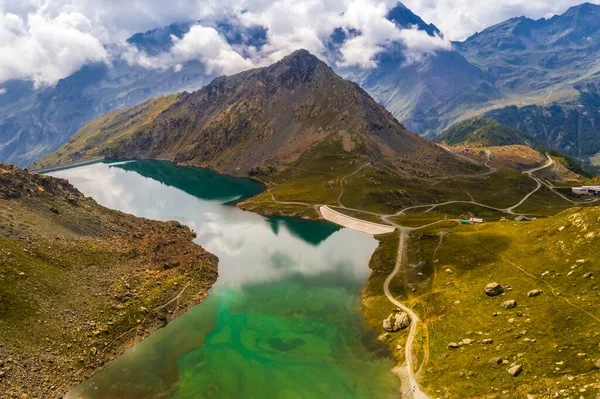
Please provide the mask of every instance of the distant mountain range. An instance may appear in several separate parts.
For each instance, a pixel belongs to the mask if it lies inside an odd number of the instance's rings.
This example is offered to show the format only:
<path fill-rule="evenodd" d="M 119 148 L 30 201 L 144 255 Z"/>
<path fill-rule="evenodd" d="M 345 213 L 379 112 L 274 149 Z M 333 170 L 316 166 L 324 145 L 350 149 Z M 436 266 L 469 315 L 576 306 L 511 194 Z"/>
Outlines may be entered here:
<path fill-rule="evenodd" d="M 586 3 L 567 10 L 564 14 L 547 19 L 533 20 L 524 17 L 514 18 L 475 34 L 462 43 L 455 43 L 455 49 L 476 65 L 488 72 L 505 98 L 495 102 L 491 108 L 481 107 L 475 111 L 509 126 L 534 135 L 549 145 L 583 159 L 600 152 L 600 6 Z"/>
<path fill-rule="evenodd" d="M 585 3 L 570 9 L 562 15 L 536 21 L 523 17 L 511 19 L 474 35 L 463 42 L 455 42 L 451 50 L 441 50 L 417 62 L 408 62 L 405 47 L 401 42 L 392 43 L 377 58 L 378 67 L 372 69 L 344 68 L 335 70 L 339 75 L 356 82 L 384 106 L 410 130 L 427 137 L 433 137 L 458 120 L 481 115 L 535 136 L 548 145 L 584 159 L 600 152 L 600 6 Z M 49 88 L 35 90 L 30 83 L 21 81 L 4 82 L 1 86 L 8 92 L 0 97 L 0 161 L 24 166 L 61 146 L 88 121 L 114 109 L 123 109 L 160 95 L 200 89 L 214 79 L 198 61 L 186 62 L 181 68 L 164 70 L 148 69 L 117 59 L 110 67 L 103 64 L 88 65 Z M 173 45 L 172 36 L 183 37 L 194 23 L 190 21 L 133 35 L 127 42 L 151 55 L 166 51 Z M 266 43 L 267 31 L 261 27 L 244 28 L 224 22 L 215 27 L 231 44 L 261 46 Z M 428 24 L 400 3 L 386 16 L 401 28 L 417 28 L 432 36 L 444 36 L 434 24 Z M 327 57 L 332 65 L 346 36 L 345 30 L 337 29 L 332 33 L 328 46 Z"/>

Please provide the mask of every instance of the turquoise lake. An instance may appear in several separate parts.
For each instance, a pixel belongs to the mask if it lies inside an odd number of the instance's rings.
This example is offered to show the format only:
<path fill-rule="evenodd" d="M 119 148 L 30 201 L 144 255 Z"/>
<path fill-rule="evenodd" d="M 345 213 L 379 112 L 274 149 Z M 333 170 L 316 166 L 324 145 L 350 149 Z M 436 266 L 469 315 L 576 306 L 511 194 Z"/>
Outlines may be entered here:
<path fill-rule="evenodd" d="M 93 377 L 70 392 L 68 398 L 104 399 L 165 398 L 394 398 L 399 396 L 398 381 L 390 371 L 395 364 L 385 348 L 376 338 L 378 331 L 371 331 L 365 326 L 360 307 L 360 292 L 370 274 L 368 262 L 378 243 L 371 236 L 327 223 L 288 218 L 267 218 L 235 208 L 235 202 L 259 193 L 264 187 L 255 181 L 224 176 L 205 169 L 182 167 L 163 161 L 127 161 L 115 163 L 100 163 L 50 173 L 67 179 L 82 192 L 104 206 L 151 219 L 179 221 L 197 232 L 196 243 L 219 257 L 219 277 L 206 300 L 153 334 L 118 358 Z"/>

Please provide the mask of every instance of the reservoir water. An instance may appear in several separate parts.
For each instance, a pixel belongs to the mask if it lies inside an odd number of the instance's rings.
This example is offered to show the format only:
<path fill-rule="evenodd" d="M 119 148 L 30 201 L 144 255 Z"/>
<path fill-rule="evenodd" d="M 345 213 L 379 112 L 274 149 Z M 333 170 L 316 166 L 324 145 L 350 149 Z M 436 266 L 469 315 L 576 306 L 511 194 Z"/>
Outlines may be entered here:
<path fill-rule="evenodd" d="M 219 277 L 206 300 L 158 331 L 110 363 L 99 373 L 70 392 L 68 398 L 106 399 L 165 398 L 398 398 L 398 381 L 389 370 L 395 365 L 374 332 L 368 330 L 360 312 L 360 292 L 369 275 L 368 262 L 378 243 L 372 237 L 327 223 L 288 218 L 267 218 L 236 208 L 233 203 L 262 191 L 262 186 L 255 181 L 224 176 L 208 170 L 179 166 L 163 161 L 130 161 L 109 164 L 101 163 L 50 173 L 67 179 L 82 192 L 104 206 L 151 219 L 179 221 L 197 232 L 196 242 L 219 257 Z"/>

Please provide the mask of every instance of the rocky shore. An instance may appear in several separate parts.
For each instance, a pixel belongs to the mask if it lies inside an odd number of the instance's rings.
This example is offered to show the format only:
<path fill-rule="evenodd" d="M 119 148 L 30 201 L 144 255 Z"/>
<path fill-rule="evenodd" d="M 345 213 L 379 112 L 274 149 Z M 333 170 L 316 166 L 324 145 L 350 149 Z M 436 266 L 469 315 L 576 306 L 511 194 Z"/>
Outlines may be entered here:
<path fill-rule="evenodd" d="M 192 242 L 195 233 L 177 222 L 161 222 L 144 219 L 104 208 L 78 191 L 65 180 L 32 174 L 11 166 L 0 164 L 0 398 L 57 398 L 155 330 L 203 300 L 217 277 L 217 258 Z"/>

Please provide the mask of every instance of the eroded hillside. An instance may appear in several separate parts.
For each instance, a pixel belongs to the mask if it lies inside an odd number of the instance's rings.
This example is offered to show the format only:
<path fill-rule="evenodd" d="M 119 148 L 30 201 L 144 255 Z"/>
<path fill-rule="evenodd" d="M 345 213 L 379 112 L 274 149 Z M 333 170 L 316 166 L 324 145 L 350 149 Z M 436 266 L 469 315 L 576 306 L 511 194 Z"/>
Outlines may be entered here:
<path fill-rule="evenodd" d="M 0 343 L 0 397 L 57 397 L 154 330 L 203 299 L 217 277 L 217 259 L 192 242 L 195 233 L 176 222 L 159 222 L 139 218 L 99 206 L 94 200 L 85 197 L 65 180 L 30 173 L 12 166 L 0 165 Z"/>

